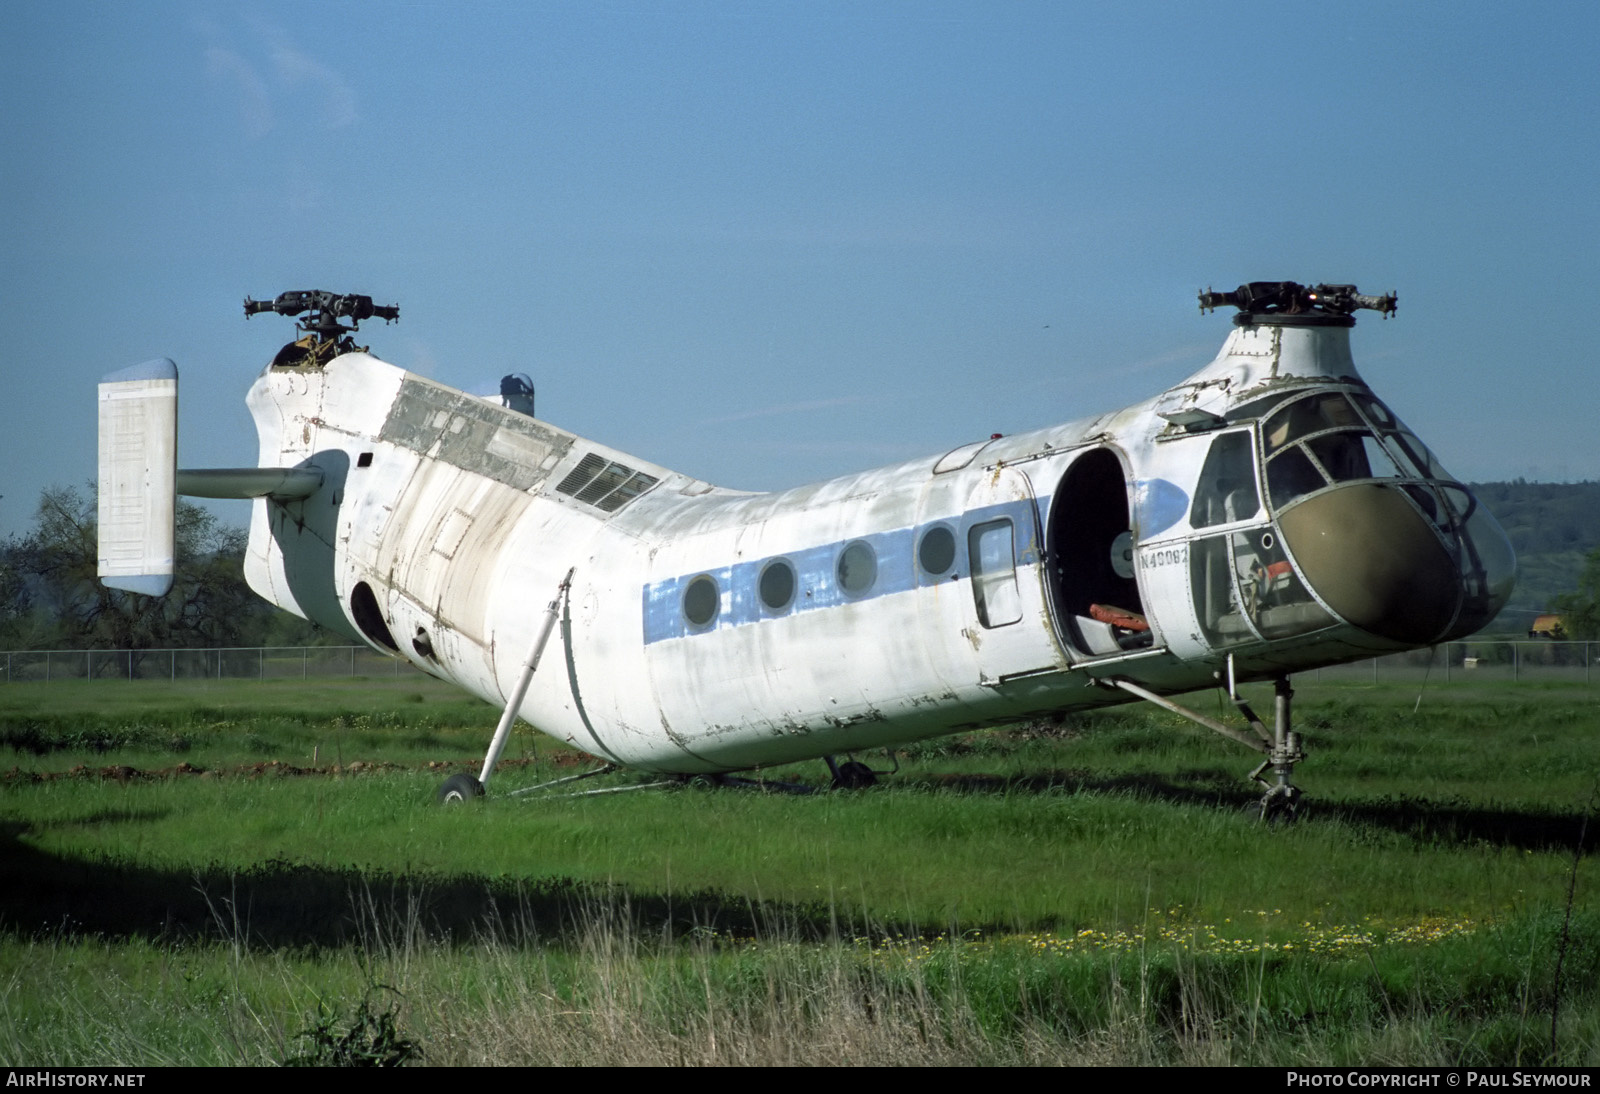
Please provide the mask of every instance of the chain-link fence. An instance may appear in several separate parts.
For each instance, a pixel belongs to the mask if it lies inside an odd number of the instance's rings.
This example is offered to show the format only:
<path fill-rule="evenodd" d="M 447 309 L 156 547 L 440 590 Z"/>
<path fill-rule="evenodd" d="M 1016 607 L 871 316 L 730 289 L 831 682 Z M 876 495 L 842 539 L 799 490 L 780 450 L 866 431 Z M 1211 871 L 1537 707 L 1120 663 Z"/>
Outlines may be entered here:
<path fill-rule="evenodd" d="M 198 679 L 302 679 L 344 677 L 390 677 L 421 673 L 411 663 L 358 646 L 330 646 L 326 647 L 261 647 L 213 649 L 63 650 L 13 651 L 3 652 L 5 682 L 82 680 L 86 679 L 159 680 Z"/>
<path fill-rule="evenodd" d="M 1298 679 L 1322 682 L 1419 682 L 1441 683 L 1483 681 L 1507 681 L 1600 683 L 1600 642 L 1532 640 L 1526 641 L 1469 640 L 1297 674 Z"/>
<path fill-rule="evenodd" d="M 260 647 L 213 649 L 3 651 L 4 682 L 98 679 L 260 679 L 401 676 L 419 672 L 411 663 L 358 646 L 330 647 Z M 1382 682 L 1557 681 L 1600 683 L 1600 642 L 1496 641 L 1462 641 L 1296 674 L 1297 679 L 1321 682 Z"/>

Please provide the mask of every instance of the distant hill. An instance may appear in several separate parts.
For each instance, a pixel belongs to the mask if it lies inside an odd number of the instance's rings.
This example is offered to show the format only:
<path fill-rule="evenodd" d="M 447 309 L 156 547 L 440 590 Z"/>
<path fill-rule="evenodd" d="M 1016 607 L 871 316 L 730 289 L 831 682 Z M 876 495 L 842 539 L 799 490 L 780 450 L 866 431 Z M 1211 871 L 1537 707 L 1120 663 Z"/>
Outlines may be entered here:
<path fill-rule="evenodd" d="M 1525 633 L 1533 617 L 1547 609 L 1552 596 L 1575 590 L 1586 553 L 1600 546 L 1600 481 L 1569 484 L 1530 483 L 1519 480 L 1510 482 L 1469 484 L 1474 493 L 1491 511 L 1506 530 L 1518 557 L 1518 585 L 1509 604 L 1487 631 Z"/>

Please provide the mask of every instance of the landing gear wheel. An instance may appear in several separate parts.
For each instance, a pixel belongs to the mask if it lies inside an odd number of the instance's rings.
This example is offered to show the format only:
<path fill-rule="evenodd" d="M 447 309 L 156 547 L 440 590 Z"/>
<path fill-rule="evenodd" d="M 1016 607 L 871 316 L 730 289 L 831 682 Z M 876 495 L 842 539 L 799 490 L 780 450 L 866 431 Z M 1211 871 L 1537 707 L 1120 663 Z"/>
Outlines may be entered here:
<path fill-rule="evenodd" d="M 834 789 L 848 789 L 852 790 L 869 788 L 875 785 L 877 781 L 876 773 L 865 764 L 858 761 L 848 761 L 837 766 L 833 782 Z"/>
<path fill-rule="evenodd" d="M 449 777 L 439 789 L 437 799 L 441 804 L 458 804 L 468 802 L 484 796 L 485 792 L 483 785 L 476 777 L 468 774 L 456 774 Z"/>
<path fill-rule="evenodd" d="M 1268 791 L 1261 799 L 1259 808 L 1261 821 L 1266 824 L 1283 823 L 1290 823 L 1296 820 L 1299 814 L 1301 796 L 1299 789 L 1291 785 L 1279 785 Z"/>

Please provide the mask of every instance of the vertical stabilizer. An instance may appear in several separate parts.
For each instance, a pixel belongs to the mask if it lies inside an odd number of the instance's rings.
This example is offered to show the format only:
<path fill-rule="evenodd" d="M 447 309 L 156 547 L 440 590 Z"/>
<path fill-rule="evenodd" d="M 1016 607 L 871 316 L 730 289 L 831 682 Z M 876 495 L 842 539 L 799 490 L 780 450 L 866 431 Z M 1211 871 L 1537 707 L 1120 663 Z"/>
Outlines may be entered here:
<path fill-rule="evenodd" d="M 149 595 L 163 595 L 171 588 L 174 572 L 177 370 L 173 361 L 163 357 L 106 375 L 99 385 L 98 443 L 99 452 L 98 493 L 99 576 L 106 586 Z"/>

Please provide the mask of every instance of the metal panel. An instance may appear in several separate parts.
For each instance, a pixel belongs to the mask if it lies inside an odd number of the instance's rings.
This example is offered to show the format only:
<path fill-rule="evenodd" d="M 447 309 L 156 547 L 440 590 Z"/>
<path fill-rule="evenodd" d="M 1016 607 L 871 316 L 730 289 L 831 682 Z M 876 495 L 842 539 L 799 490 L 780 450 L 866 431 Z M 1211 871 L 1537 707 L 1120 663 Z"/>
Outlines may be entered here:
<path fill-rule="evenodd" d="M 572 446 L 573 436 L 528 417 L 443 386 L 407 376 L 378 438 L 469 471 L 481 474 L 519 490 L 529 490 L 543 481 Z"/>
<path fill-rule="evenodd" d="M 98 474 L 99 576 L 110 587 L 151 595 L 164 595 L 172 586 L 174 574 L 177 371 L 174 362 L 163 358 L 112 373 L 99 386 L 99 470 Z"/>

